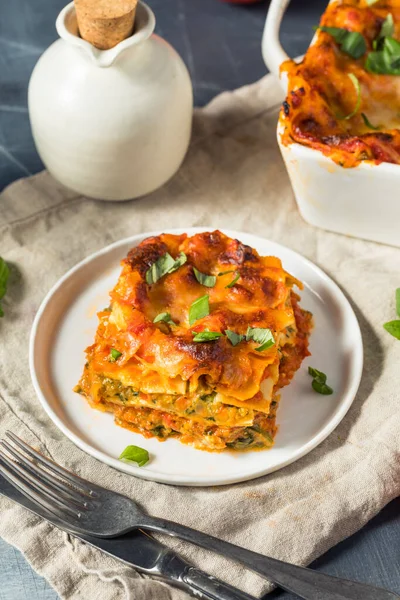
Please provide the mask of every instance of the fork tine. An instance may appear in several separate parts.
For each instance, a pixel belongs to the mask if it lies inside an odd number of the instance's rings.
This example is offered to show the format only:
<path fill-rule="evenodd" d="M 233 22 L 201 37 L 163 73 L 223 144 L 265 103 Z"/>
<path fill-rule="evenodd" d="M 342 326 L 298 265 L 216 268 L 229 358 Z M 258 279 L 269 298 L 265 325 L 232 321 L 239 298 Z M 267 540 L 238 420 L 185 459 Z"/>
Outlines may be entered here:
<path fill-rule="evenodd" d="M 58 510 L 56 506 L 47 500 L 48 499 L 32 488 L 24 481 L 14 474 L 13 470 L 9 469 L 5 464 L 2 457 L 0 455 L 0 473 L 17 489 L 24 495 L 42 508 L 58 518 L 62 520 L 63 516 Z"/>
<path fill-rule="evenodd" d="M 30 487 L 37 493 L 41 492 L 42 501 L 49 497 L 54 504 L 53 513 L 56 506 L 62 515 L 67 516 L 66 513 L 73 518 L 79 519 L 80 515 L 79 508 L 77 507 L 73 508 L 68 502 L 58 496 L 51 488 L 51 487 L 41 482 L 39 478 L 31 474 L 24 466 L 19 464 L 8 458 L 4 451 L 0 449 L 0 460 L 8 467 L 8 471 L 13 473 L 15 478 L 19 479 L 20 483 L 25 482 L 29 483 Z"/>
<path fill-rule="evenodd" d="M 5 440 L 1 440 L 0 445 L 7 450 L 7 453 L 13 457 L 17 462 L 24 465 L 33 475 L 37 475 L 42 480 L 52 487 L 54 491 L 57 491 L 62 495 L 60 496 L 75 502 L 79 507 L 86 508 L 88 504 L 85 498 L 89 498 L 89 495 L 84 493 L 68 484 L 64 483 L 54 475 L 47 472 L 39 465 L 20 451 L 14 447 Z"/>
<path fill-rule="evenodd" d="M 6 436 L 17 446 L 27 454 L 58 475 L 62 479 L 69 481 L 73 486 L 79 489 L 83 492 L 92 496 L 96 495 L 95 490 L 97 486 L 65 469 L 30 446 L 16 435 L 10 431 L 6 431 Z"/>

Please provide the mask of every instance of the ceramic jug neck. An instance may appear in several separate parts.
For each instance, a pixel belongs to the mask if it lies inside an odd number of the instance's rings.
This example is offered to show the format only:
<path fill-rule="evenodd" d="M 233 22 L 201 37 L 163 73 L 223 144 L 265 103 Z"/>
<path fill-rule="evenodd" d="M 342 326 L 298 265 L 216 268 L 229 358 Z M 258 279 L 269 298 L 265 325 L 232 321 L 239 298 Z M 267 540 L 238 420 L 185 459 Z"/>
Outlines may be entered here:
<path fill-rule="evenodd" d="M 112 48 L 107 50 L 100 50 L 79 36 L 79 32 L 74 4 L 74 2 L 70 2 L 60 13 L 56 21 L 56 28 L 60 37 L 68 43 L 76 46 L 82 49 L 92 60 L 100 68 L 110 67 L 121 53 L 128 49 L 143 43 L 150 37 L 154 30 L 155 26 L 155 16 L 151 9 L 143 2 L 139 2 L 137 7 L 134 31 L 130 37 L 122 41 Z"/>

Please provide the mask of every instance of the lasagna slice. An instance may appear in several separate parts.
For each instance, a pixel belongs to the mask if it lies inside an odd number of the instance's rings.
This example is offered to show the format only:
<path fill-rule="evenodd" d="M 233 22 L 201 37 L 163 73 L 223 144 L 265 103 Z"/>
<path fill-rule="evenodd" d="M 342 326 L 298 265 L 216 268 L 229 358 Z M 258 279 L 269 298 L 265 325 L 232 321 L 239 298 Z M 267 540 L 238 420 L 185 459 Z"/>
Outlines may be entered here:
<path fill-rule="evenodd" d="M 87 360 L 82 377 L 75 391 L 84 395 L 93 407 L 114 413 L 117 424 L 149 437 L 154 436 L 161 440 L 174 437 L 197 448 L 211 451 L 271 448 L 277 428 L 275 420 L 280 388 L 288 384 L 308 352 L 308 339 L 311 328 L 311 314 L 299 308 L 299 298 L 291 288 L 302 285 L 284 270 L 278 257 L 260 257 L 254 249 L 215 231 L 192 236 L 165 234 L 147 239 L 131 250 L 122 263 L 122 272 L 111 294 L 110 307 L 99 313 L 99 323 L 94 343 L 86 350 Z"/>

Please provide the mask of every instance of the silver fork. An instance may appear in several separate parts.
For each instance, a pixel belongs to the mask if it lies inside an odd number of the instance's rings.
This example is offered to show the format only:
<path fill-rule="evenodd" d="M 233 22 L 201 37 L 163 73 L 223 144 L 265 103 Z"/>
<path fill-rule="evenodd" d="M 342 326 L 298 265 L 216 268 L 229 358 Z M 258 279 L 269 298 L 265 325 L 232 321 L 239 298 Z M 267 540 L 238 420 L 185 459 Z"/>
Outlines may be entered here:
<path fill-rule="evenodd" d="M 280 561 L 240 547 L 177 523 L 160 518 L 152 517 L 143 512 L 135 502 L 120 494 L 105 489 L 75 475 L 36 451 L 11 432 L 6 432 L 7 439 L 0 442 L 0 470 L 5 478 L 30 499 L 51 512 L 64 523 L 65 527 L 74 533 L 104 538 L 116 537 L 139 528 L 179 537 L 184 540 L 232 559 L 263 576 L 280 587 L 297 595 L 305 600 L 399 600 L 400 596 L 392 592 L 360 583 L 333 577 L 326 574 Z"/>

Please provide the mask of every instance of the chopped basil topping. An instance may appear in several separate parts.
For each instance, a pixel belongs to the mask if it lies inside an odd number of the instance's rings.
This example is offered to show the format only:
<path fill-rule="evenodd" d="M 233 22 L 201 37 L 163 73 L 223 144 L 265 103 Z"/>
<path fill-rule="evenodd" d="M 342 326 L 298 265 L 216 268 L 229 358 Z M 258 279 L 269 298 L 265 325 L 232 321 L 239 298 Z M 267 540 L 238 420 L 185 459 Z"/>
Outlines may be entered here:
<path fill-rule="evenodd" d="M 236 284 L 240 277 L 240 273 L 237 273 L 233 280 L 227 285 L 226 284 L 225 288 L 231 288 Z"/>
<path fill-rule="evenodd" d="M 230 270 L 228 270 L 223 272 L 219 272 L 218 275 L 219 276 L 223 276 L 223 275 L 236 272 L 236 270 L 234 269 Z"/>
<path fill-rule="evenodd" d="M 216 276 L 203 274 L 194 267 L 193 266 L 193 270 L 196 278 L 199 283 L 207 287 L 211 288 L 215 286 L 216 282 Z"/>
<path fill-rule="evenodd" d="M 189 310 L 189 324 L 192 325 L 196 321 L 205 317 L 209 315 L 209 299 L 208 295 L 204 295 L 192 303 Z"/>
<path fill-rule="evenodd" d="M 354 108 L 350 113 L 345 116 L 337 116 L 338 119 L 343 120 L 347 120 L 353 117 L 358 111 L 360 107 L 361 103 L 361 89 L 359 81 L 357 77 L 352 73 L 347 73 L 347 74 L 351 81 L 352 82 L 357 94 L 356 104 L 355 104 Z"/>
<path fill-rule="evenodd" d="M 355 59 L 357 59 L 364 55 L 367 49 L 367 45 L 364 37 L 359 32 L 351 31 L 343 28 L 320 26 L 319 29 L 331 35 L 337 43 L 342 51 Z"/>
<path fill-rule="evenodd" d="M 114 348 L 111 348 L 110 351 L 109 360 L 110 362 L 114 362 L 123 354 Z"/>
<path fill-rule="evenodd" d="M 312 388 L 318 393 L 325 395 L 330 395 L 333 393 L 333 389 L 329 386 L 326 383 L 327 378 L 326 374 L 312 367 L 308 367 L 308 372 L 313 378 L 312 384 Z"/>
<path fill-rule="evenodd" d="M 388 13 L 382 25 L 380 33 L 378 37 L 378 44 L 380 39 L 389 37 L 393 37 L 394 31 L 395 30 L 394 25 L 394 21 L 392 13 Z"/>
<path fill-rule="evenodd" d="M 392 75 L 400 75 L 400 43 L 391 37 L 387 37 L 383 38 L 379 38 L 375 45 L 378 49 L 368 54 L 365 66 L 366 70 L 373 73 Z"/>
<path fill-rule="evenodd" d="M 187 257 L 182 251 L 175 260 L 168 252 L 157 259 L 156 263 L 153 263 L 146 273 L 146 282 L 150 285 L 157 282 L 161 278 L 165 275 L 171 273 L 175 271 L 181 266 L 186 263 Z"/>
<path fill-rule="evenodd" d="M 0 300 L 5 296 L 7 289 L 7 284 L 9 277 L 9 268 L 4 260 L 0 256 Z M 4 313 L 1 304 L 0 303 L 0 317 L 4 317 Z"/>
<path fill-rule="evenodd" d="M 228 338 L 232 344 L 234 346 L 238 345 L 241 342 L 246 338 L 246 336 L 235 332 L 230 330 L 225 330 L 225 333 Z"/>
<path fill-rule="evenodd" d="M 130 463 L 132 462 L 136 463 L 140 467 L 144 466 L 149 460 L 149 455 L 148 451 L 140 447 L 133 445 L 128 445 L 124 450 L 119 457 L 119 460 Z"/>
<path fill-rule="evenodd" d="M 253 328 L 249 326 L 246 333 L 246 341 L 253 341 L 261 345 L 254 350 L 261 352 L 271 347 L 275 344 L 275 340 L 272 333 L 270 329 L 266 328 Z"/>
<path fill-rule="evenodd" d="M 219 332 L 216 332 L 206 330 L 197 333 L 193 331 L 194 335 L 193 340 L 195 342 L 204 342 L 213 341 L 221 337 L 222 337 L 223 334 Z"/>
<path fill-rule="evenodd" d="M 153 323 L 164 322 L 170 325 L 176 325 L 176 324 L 172 319 L 170 314 L 171 313 L 165 312 L 159 314 L 154 318 Z"/>
<path fill-rule="evenodd" d="M 367 127 L 373 130 L 378 130 L 381 128 L 378 126 L 374 126 L 369 120 L 366 114 L 365 113 L 361 113 L 361 116 L 364 122 Z"/>

